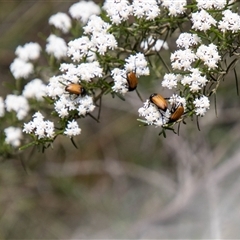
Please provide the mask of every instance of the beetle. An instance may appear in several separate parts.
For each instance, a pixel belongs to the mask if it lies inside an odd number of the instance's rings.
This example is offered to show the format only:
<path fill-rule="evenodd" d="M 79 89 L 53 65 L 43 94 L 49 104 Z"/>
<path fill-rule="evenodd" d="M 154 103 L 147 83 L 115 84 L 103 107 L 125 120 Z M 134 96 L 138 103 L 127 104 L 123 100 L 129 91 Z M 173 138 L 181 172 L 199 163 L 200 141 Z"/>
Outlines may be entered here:
<path fill-rule="evenodd" d="M 175 122 L 181 118 L 181 117 L 184 113 L 184 108 L 182 103 L 181 103 L 175 108 L 173 108 L 172 113 L 169 119 L 168 123 L 172 123 Z"/>
<path fill-rule="evenodd" d="M 138 83 L 138 79 L 136 75 L 132 70 L 131 72 L 127 73 L 128 90 L 129 91 L 134 91 L 137 87 Z"/>
<path fill-rule="evenodd" d="M 86 91 L 80 84 L 74 83 L 72 83 L 70 84 L 65 87 L 65 91 L 69 92 L 70 94 L 83 95 L 87 92 Z"/>
<path fill-rule="evenodd" d="M 165 112 L 166 112 L 167 108 L 168 108 L 168 104 L 166 100 L 159 94 L 155 93 L 154 93 L 150 95 L 149 99 L 151 103 L 155 104 L 158 108 L 159 109 Z"/>

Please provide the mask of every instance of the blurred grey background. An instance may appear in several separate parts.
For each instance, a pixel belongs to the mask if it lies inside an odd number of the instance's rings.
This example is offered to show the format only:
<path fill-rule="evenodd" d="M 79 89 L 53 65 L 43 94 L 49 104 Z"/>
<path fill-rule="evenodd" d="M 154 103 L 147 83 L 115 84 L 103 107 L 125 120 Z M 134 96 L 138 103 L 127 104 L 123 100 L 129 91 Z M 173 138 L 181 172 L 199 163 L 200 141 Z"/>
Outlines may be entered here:
<path fill-rule="evenodd" d="M 126 101 L 108 96 L 103 99 L 100 124 L 91 119 L 84 119 L 79 123 L 83 133 L 75 139 L 79 149 L 74 148 L 69 139 L 59 138 L 54 144 L 54 149 L 48 149 L 44 154 L 34 149 L 25 151 L 21 156 L 1 161 L 0 172 L 0 239 L 119 239 L 123 238 L 146 239 L 238 239 L 240 235 L 240 145 L 240 102 L 236 90 L 236 85 L 232 72 L 221 85 L 217 98 L 217 107 L 218 113 L 216 117 L 213 101 L 207 116 L 199 120 L 201 132 L 197 128 L 196 121 L 187 120 L 187 125 L 181 125 L 179 136 L 168 131 L 166 139 L 158 135 L 160 129 L 153 127 L 139 127 L 137 110 L 142 104 L 135 92 L 127 94 Z M 40 36 L 40 32 L 48 36 L 51 31 L 47 21 L 51 15 L 60 11 L 67 12 L 70 5 L 76 1 L 2 1 L 0 3 L 0 67 L 1 95 L 6 96 L 10 91 L 4 82 L 15 82 L 9 70 L 9 64 L 13 61 L 15 48 L 31 41 L 38 42 L 44 47 L 44 42 Z M 148 81 L 142 84 L 140 78 L 139 91 L 145 100 L 153 92 L 163 92 L 159 81 Z M 23 167 L 20 158 L 24 160 L 26 172 Z M 170 46 L 175 44 L 170 42 Z"/>

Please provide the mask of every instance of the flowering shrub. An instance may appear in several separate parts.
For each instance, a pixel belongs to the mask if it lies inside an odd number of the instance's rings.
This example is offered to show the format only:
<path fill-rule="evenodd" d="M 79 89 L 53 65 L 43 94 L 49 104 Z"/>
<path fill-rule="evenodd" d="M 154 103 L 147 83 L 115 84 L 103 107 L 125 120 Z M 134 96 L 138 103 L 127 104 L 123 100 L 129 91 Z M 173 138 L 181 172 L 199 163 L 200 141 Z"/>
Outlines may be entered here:
<path fill-rule="evenodd" d="M 154 0 L 148 1 L 106 0 L 101 8 L 93 2 L 81 1 L 72 5 L 69 10 L 69 15 L 65 13 L 57 13 L 48 19 L 53 31 L 46 39 L 46 46 L 41 46 L 37 43 L 28 43 L 23 46 L 18 46 L 15 52 L 16 57 L 10 66 L 10 70 L 16 81 L 17 88 L 4 99 L 0 97 L 0 116 L 3 123 L 11 114 L 11 119 L 1 136 L 1 153 L 6 153 L 23 145 L 22 149 L 32 145 L 39 145 L 44 149 L 51 145 L 58 135 L 65 135 L 71 139 L 81 133 L 80 120 L 85 117 L 91 117 L 98 121 L 93 113 L 101 104 L 101 100 L 107 93 L 122 100 L 125 94 L 135 91 L 139 94 L 137 88 L 141 76 L 157 77 L 158 67 L 153 63 L 162 61 L 162 65 L 167 67 L 165 74 L 161 79 L 157 79 L 163 88 L 167 88 L 173 93 L 165 98 L 159 93 L 149 93 L 149 98 L 144 101 L 142 106 L 138 111 L 140 117 L 139 121 L 145 125 L 153 125 L 161 128 L 158 132 L 165 134 L 166 129 L 174 131 L 175 124 L 179 124 L 188 118 L 204 116 L 210 107 L 210 97 L 216 93 L 221 82 L 229 71 L 234 71 L 239 55 L 238 51 L 239 47 L 240 16 L 236 12 L 238 2 L 226 0 L 217 1 L 213 0 L 205 1 L 199 0 L 187 2 L 186 0 Z M 161 56 L 161 51 L 169 49 L 167 44 L 173 32 L 184 29 L 176 41 L 178 49 L 170 55 L 171 70 Z M 39 65 L 38 60 L 42 55 L 46 56 L 48 61 L 45 67 Z M 22 132 L 31 136 L 32 141 L 28 143 L 23 138 Z"/>

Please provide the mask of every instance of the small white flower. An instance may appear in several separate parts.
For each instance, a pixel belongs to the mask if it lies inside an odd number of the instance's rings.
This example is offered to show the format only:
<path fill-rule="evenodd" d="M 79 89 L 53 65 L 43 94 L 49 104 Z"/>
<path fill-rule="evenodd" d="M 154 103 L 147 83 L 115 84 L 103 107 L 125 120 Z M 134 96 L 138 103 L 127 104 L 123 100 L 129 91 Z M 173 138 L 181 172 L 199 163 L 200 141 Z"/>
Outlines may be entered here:
<path fill-rule="evenodd" d="M 190 70 L 192 68 L 191 65 L 196 59 L 197 58 L 194 52 L 190 49 L 186 49 L 184 50 L 178 50 L 171 54 L 170 61 L 171 59 L 172 64 L 172 68 L 176 70 Z"/>
<path fill-rule="evenodd" d="M 156 0 L 141 1 L 137 0 L 133 0 L 132 7 L 133 15 L 139 18 L 145 18 L 148 20 L 154 20 L 160 13 L 160 9 L 156 1 Z"/>
<path fill-rule="evenodd" d="M 41 79 L 34 79 L 27 84 L 26 84 L 22 93 L 23 96 L 27 98 L 34 98 L 39 101 L 43 101 L 43 96 L 46 96 L 46 86 Z"/>
<path fill-rule="evenodd" d="M 92 48 L 93 46 L 93 51 L 97 51 L 100 55 L 104 55 L 107 51 L 108 49 L 112 49 L 112 50 L 116 48 L 117 46 L 117 42 L 114 36 L 114 35 L 108 33 L 102 32 L 97 32 L 93 34 L 91 38 Z"/>
<path fill-rule="evenodd" d="M 171 73 L 169 74 L 165 74 L 162 82 L 162 86 L 167 88 L 169 89 L 176 88 L 177 86 L 177 82 L 178 84 L 179 79 L 178 75 Z"/>
<path fill-rule="evenodd" d="M 92 15 L 89 19 L 89 20 L 86 26 L 84 27 L 83 27 L 85 35 L 86 34 L 92 34 L 103 33 L 107 33 L 107 31 L 111 26 L 110 24 L 104 21 L 103 20 L 101 17 L 94 15 Z"/>
<path fill-rule="evenodd" d="M 69 115 L 69 114 L 71 110 L 75 110 L 77 108 L 74 100 L 71 99 L 70 95 L 66 94 L 64 94 L 59 97 L 59 98 L 54 104 L 55 111 L 58 113 L 59 117 L 63 118 Z"/>
<path fill-rule="evenodd" d="M 93 61 L 95 62 L 87 63 L 83 63 L 77 66 L 76 69 L 76 75 L 80 77 L 82 80 L 90 82 L 93 78 L 98 77 L 102 77 L 102 74 L 103 70 L 100 66 L 99 62 L 97 61 Z"/>
<path fill-rule="evenodd" d="M 52 55 L 58 60 L 67 56 L 67 47 L 66 43 L 63 38 L 57 37 L 56 35 L 52 34 L 47 38 L 46 52 L 50 55 Z"/>
<path fill-rule="evenodd" d="M 90 35 L 90 41 L 89 45 L 80 46 L 81 49 L 81 47 L 85 47 L 82 51 L 85 56 L 88 52 L 88 57 L 91 57 L 91 52 L 97 52 L 102 55 L 104 55 L 108 49 L 115 49 L 117 46 L 117 42 L 113 34 L 108 33 L 108 29 L 112 26 L 108 23 L 103 21 L 102 18 L 98 17 L 99 16 L 92 15 L 89 20 L 87 24 L 84 28 L 84 33 L 88 35 Z M 90 51 L 87 52 L 88 48 Z"/>
<path fill-rule="evenodd" d="M 118 92 L 124 95 L 128 90 L 127 76 L 127 72 L 124 70 L 117 68 L 116 68 L 111 71 L 112 78 L 114 79 L 114 86 L 112 87 L 113 91 Z"/>
<path fill-rule="evenodd" d="M 148 65 L 148 63 L 145 58 L 144 54 L 140 53 L 135 54 L 137 55 L 130 55 L 126 60 L 125 59 L 126 63 L 124 66 L 126 70 L 126 72 L 134 72 L 137 76 L 148 75 L 149 75 L 149 69 L 147 65 Z"/>
<path fill-rule="evenodd" d="M 33 134 L 37 136 L 39 138 L 37 139 L 48 138 L 53 138 L 55 134 L 53 122 L 49 121 L 50 120 L 45 121 L 43 116 L 40 112 L 36 112 L 33 116 L 33 120 L 28 123 L 24 123 L 23 133 L 24 132 L 28 134 Z"/>
<path fill-rule="evenodd" d="M 29 77 L 33 72 L 34 71 L 34 67 L 32 63 L 26 62 L 23 60 L 19 58 L 15 58 L 13 62 L 12 62 L 10 66 L 10 70 L 13 75 L 15 78 L 16 79 L 25 78 L 25 79 Z"/>
<path fill-rule="evenodd" d="M 88 37 L 86 36 L 84 36 L 73 40 L 68 43 L 68 48 L 67 53 L 70 58 L 71 56 L 71 58 L 74 62 L 82 60 L 82 58 L 87 56 L 89 52 L 89 48 L 90 50 L 93 46 Z"/>
<path fill-rule="evenodd" d="M 222 12 L 223 16 L 222 20 L 220 21 L 218 27 L 222 32 L 231 31 L 234 33 L 239 31 L 240 29 L 240 17 L 238 13 L 234 13 L 230 10 L 229 9 Z"/>
<path fill-rule="evenodd" d="M 46 92 L 48 96 L 54 99 L 58 99 L 56 98 L 61 95 L 65 92 L 65 87 L 67 87 L 63 84 L 60 83 L 63 82 L 63 78 L 60 76 L 54 76 L 49 79 L 49 83 L 46 88 Z"/>
<path fill-rule="evenodd" d="M 204 31 L 204 32 L 210 29 L 212 25 L 215 26 L 217 22 L 208 12 L 202 9 L 202 10 L 198 12 L 192 13 L 192 18 L 191 20 L 193 24 L 192 28 L 196 30 Z"/>
<path fill-rule="evenodd" d="M 154 125 L 158 127 L 168 123 L 169 121 L 170 116 L 170 112 L 168 108 L 166 111 L 163 111 L 159 109 L 152 103 L 147 98 L 146 102 L 143 103 L 143 107 L 139 108 L 138 113 L 139 111 L 139 115 L 141 118 L 141 116 L 145 118 L 148 125 Z"/>
<path fill-rule="evenodd" d="M 213 9 L 223 9 L 227 3 L 226 0 L 206 0 L 208 1 L 204 0 L 197 0 L 197 7 L 200 9 L 208 9 L 206 10 Z"/>
<path fill-rule="evenodd" d="M 162 1 L 162 6 L 168 9 L 170 17 L 171 16 L 176 16 L 185 12 L 186 8 L 184 7 L 187 5 L 187 1 L 185 0 L 162 0 L 161 3 Z"/>
<path fill-rule="evenodd" d="M 20 128 L 12 127 L 12 126 L 4 129 L 5 136 L 6 134 L 5 142 L 10 145 L 12 145 L 12 147 L 19 147 L 21 142 L 20 141 L 22 138 L 22 132 Z"/>
<path fill-rule="evenodd" d="M 0 97 L 0 117 L 3 117 L 5 114 L 5 110 L 4 101 L 2 97 Z"/>
<path fill-rule="evenodd" d="M 57 12 L 59 13 L 52 15 L 49 19 L 49 24 L 54 26 L 55 27 L 59 29 L 64 33 L 68 33 L 71 27 L 71 21 L 70 17 L 66 14 L 61 12 Z"/>
<path fill-rule="evenodd" d="M 80 75 L 78 68 L 78 65 L 77 65 L 70 63 L 62 63 L 60 66 L 60 71 L 65 72 L 62 75 L 58 76 L 61 84 L 62 86 L 60 87 L 63 87 L 63 85 L 67 86 L 70 83 L 79 83 L 80 79 L 79 79 L 78 75 Z"/>
<path fill-rule="evenodd" d="M 81 1 L 72 5 L 69 9 L 69 12 L 73 19 L 74 18 L 80 20 L 85 24 L 86 24 L 91 15 L 99 15 L 101 12 L 101 10 L 99 6 L 92 1 L 83 1 L 85 0 Z"/>
<path fill-rule="evenodd" d="M 169 103 L 175 108 L 180 105 L 182 105 L 185 109 L 186 105 L 186 99 L 176 94 L 173 94 L 169 99 Z"/>
<path fill-rule="evenodd" d="M 42 114 L 40 112 L 36 112 L 33 116 L 34 119 L 43 120 L 44 118 Z"/>
<path fill-rule="evenodd" d="M 78 109 L 78 115 L 80 116 L 84 116 L 88 113 L 93 111 L 95 108 L 95 106 L 93 102 L 93 98 L 90 96 L 85 96 L 77 99 L 78 106 L 77 111 Z"/>
<path fill-rule="evenodd" d="M 75 95 L 76 97 L 74 98 L 70 95 L 72 94 L 63 94 L 60 96 L 58 96 L 58 99 L 54 104 L 55 111 L 57 112 L 60 118 L 64 118 L 68 116 L 71 112 L 76 110 L 79 116 L 84 116 L 88 113 L 93 111 L 95 108 L 95 106 L 93 102 L 93 98 L 91 96 L 85 95 L 87 96 Z"/>
<path fill-rule="evenodd" d="M 196 35 L 197 34 L 185 33 L 181 33 L 178 38 L 176 42 L 177 46 L 180 47 L 187 49 L 190 47 L 195 46 L 199 43 L 201 43 L 201 38 Z"/>
<path fill-rule="evenodd" d="M 204 64 L 208 66 L 208 69 L 213 69 L 217 67 L 217 64 L 220 59 L 221 59 L 220 55 L 219 55 L 217 50 L 217 46 L 213 44 L 208 45 L 210 46 L 203 45 L 199 46 L 198 50 L 197 48 L 196 56 L 204 62 Z"/>
<path fill-rule="evenodd" d="M 74 120 L 70 121 L 69 121 L 65 130 L 64 133 L 65 134 L 69 137 L 72 137 L 80 134 L 81 133 L 81 129 L 79 128 L 78 123 Z"/>
<path fill-rule="evenodd" d="M 108 13 L 106 14 L 110 17 L 111 21 L 117 25 L 121 23 L 123 21 L 127 20 L 129 16 L 132 12 L 132 8 L 128 1 L 126 0 L 107 0 L 104 2 L 103 9 Z"/>
<path fill-rule="evenodd" d="M 8 112 L 15 111 L 16 113 L 16 117 L 17 115 L 18 120 L 22 120 L 28 113 L 29 109 L 29 105 L 27 100 L 24 96 L 20 96 L 8 94 L 5 100 L 6 111 L 7 110 Z"/>
<path fill-rule="evenodd" d="M 15 53 L 18 57 L 19 58 L 25 62 L 29 61 L 30 60 L 34 60 L 38 59 L 40 55 L 41 49 L 40 45 L 37 43 L 29 42 L 31 43 L 27 43 L 23 46 L 18 46 L 15 52 Z"/>
<path fill-rule="evenodd" d="M 208 98 L 209 97 L 207 97 L 203 95 L 202 97 L 201 95 L 201 97 L 194 100 L 193 104 L 195 105 L 195 109 L 196 115 L 204 116 L 208 108 L 209 110 L 210 106 L 210 102 Z"/>
<path fill-rule="evenodd" d="M 184 86 L 188 85 L 190 89 L 191 92 L 196 92 L 200 90 L 207 84 L 208 80 L 205 75 L 202 75 L 202 72 L 198 71 L 200 70 L 196 68 L 192 68 L 191 71 L 192 72 L 188 75 L 184 75 L 181 79 L 181 82 Z"/>

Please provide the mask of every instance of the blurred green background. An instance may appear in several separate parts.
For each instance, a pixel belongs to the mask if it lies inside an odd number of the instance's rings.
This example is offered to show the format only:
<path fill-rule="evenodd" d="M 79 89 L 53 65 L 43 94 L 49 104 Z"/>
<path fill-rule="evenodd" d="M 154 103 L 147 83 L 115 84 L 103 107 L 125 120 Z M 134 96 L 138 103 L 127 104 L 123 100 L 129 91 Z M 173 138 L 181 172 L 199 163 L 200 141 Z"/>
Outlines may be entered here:
<path fill-rule="evenodd" d="M 196 121 L 187 120 L 187 125 L 181 125 L 179 136 L 169 132 L 166 139 L 158 135 L 160 129 L 152 127 L 139 127 L 137 110 L 142 104 L 135 92 L 128 94 L 125 102 L 109 96 L 103 99 L 100 124 L 91 119 L 84 119 L 79 123 L 83 133 L 75 139 L 78 149 L 74 148 L 69 139 L 59 138 L 54 144 L 54 148 L 41 153 L 35 149 L 28 149 L 18 157 L 2 161 L 0 168 L 0 239 L 79 239 L 140 238 L 174 239 L 239 238 L 240 234 L 239 224 L 240 220 L 240 142 L 240 102 L 236 92 L 235 82 L 232 72 L 221 86 L 217 98 L 218 115 L 216 116 L 213 102 L 209 111 L 204 119 L 199 119 L 201 131 L 197 130 Z M 60 11 L 66 12 L 75 1 L 40 1 L 0 1 L 0 67 L 1 95 L 5 97 L 10 92 L 4 82 L 15 82 L 8 68 L 15 57 L 14 52 L 17 46 L 31 41 L 40 43 L 43 48 L 44 42 L 39 36 L 40 32 L 48 36 L 50 32 L 47 18 Z M 159 81 L 150 81 L 139 86 L 139 91 L 145 100 L 153 92 L 167 93 L 162 90 Z M 169 42 L 173 52 L 174 43 Z M 21 160 L 24 159 L 25 171 Z"/>

